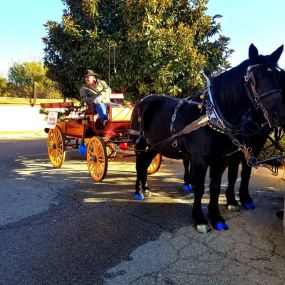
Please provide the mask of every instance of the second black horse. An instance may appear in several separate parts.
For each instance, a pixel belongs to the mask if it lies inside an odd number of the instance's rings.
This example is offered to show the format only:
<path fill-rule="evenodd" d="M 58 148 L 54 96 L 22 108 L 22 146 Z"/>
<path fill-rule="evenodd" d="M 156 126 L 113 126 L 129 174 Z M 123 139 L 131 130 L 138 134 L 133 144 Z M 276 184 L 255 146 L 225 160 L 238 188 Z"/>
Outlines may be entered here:
<path fill-rule="evenodd" d="M 241 206 L 246 209 L 254 209 L 255 207 L 253 200 L 249 192 L 249 183 L 251 174 L 252 166 L 248 164 L 248 162 L 241 151 L 238 151 L 230 156 L 227 167 L 228 169 L 228 185 L 226 191 L 227 209 L 231 211 L 239 211 Z M 282 154 L 285 150 L 279 145 L 279 140 L 283 137 L 281 128 L 277 128 L 273 129 L 268 127 L 264 117 L 260 117 L 257 110 L 254 109 L 249 112 L 249 120 L 252 116 L 256 119 L 254 124 L 250 124 L 251 131 L 246 134 L 241 138 L 244 144 L 252 149 L 252 155 L 257 158 L 267 140 L 271 140 L 271 146 Z M 192 191 L 192 181 L 190 165 L 190 160 L 183 160 L 184 170 L 184 180 L 183 191 Z M 285 71 L 279 68 L 279 80 L 282 92 L 283 99 L 285 102 Z M 239 198 L 239 203 L 235 196 L 235 185 L 237 180 L 239 167 L 240 162 L 241 164 L 241 177 L 239 190 L 238 194 Z M 272 161 L 272 165 L 278 165 L 278 161 Z M 285 126 L 282 127 L 284 135 Z M 274 132 L 274 139 L 271 137 Z"/>

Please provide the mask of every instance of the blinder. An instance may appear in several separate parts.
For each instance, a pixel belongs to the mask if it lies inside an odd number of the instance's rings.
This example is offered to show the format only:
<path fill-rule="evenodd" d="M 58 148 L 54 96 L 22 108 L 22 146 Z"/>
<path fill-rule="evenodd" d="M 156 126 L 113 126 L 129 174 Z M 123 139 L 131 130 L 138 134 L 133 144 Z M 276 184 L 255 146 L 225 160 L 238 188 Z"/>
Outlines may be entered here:
<path fill-rule="evenodd" d="M 260 94 L 257 90 L 256 85 L 256 81 L 255 77 L 254 72 L 257 68 L 264 67 L 264 64 L 254 64 L 256 65 L 252 65 L 248 66 L 246 75 L 244 76 L 245 84 L 246 88 L 247 86 L 247 92 L 250 98 L 254 103 L 256 109 L 261 109 L 265 118 L 269 124 L 270 125 L 271 125 L 269 117 L 265 107 L 263 103 L 262 104 L 262 99 L 263 99 L 268 96 L 274 94 L 273 96 L 279 96 L 281 99 L 281 94 L 282 90 L 280 89 L 274 89 L 264 92 Z M 270 71 L 274 72 L 275 71 L 271 68 L 269 67 L 268 66 L 266 71 Z"/>
<path fill-rule="evenodd" d="M 249 66 L 248 66 L 246 75 L 244 77 L 246 85 L 251 89 L 254 100 L 256 103 L 260 102 L 260 99 L 272 94 L 277 93 L 279 93 L 281 97 L 281 90 L 282 89 L 273 89 L 269 91 L 265 92 L 261 94 L 258 93 L 256 87 L 256 81 L 254 75 L 254 69 L 258 68 L 263 66 L 263 64 L 257 64 Z M 273 71 L 273 69 L 269 68 L 268 67 L 267 71 Z"/>

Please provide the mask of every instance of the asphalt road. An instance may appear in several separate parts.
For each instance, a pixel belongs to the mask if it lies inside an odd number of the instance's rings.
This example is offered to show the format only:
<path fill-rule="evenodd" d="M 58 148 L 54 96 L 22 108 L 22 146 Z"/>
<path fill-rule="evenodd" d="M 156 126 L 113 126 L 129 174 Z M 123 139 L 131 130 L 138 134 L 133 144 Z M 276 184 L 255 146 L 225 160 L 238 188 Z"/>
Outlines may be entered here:
<path fill-rule="evenodd" d="M 94 183 L 89 176 L 86 164 L 76 152 L 68 155 L 66 161 L 61 169 L 54 169 L 50 166 L 46 152 L 45 139 L 21 140 L 7 140 L 0 141 L 0 161 L 1 190 L 0 243 L 1 264 L 0 284 L 102 284 L 104 274 L 106 270 L 126 259 L 133 250 L 146 242 L 157 238 L 165 230 L 172 231 L 191 222 L 190 216 L 191 210 L 189 205 L 172 203 L 162 201 L 150 203 L 144 203 L 132 201 L 135 175 L 133 159 L 110 161 L 107 177 L 103 183 Z M 168 174 L 168 182 L 153 176 L 154 184 L 159 185 L 167 185 L 168 191 L 177 191 L 176 177 Z"/>
<path fill-rule="evenodd" d="M 180 188 L 183 174 L 182 164 L 176 161 L 164 160 L 160 171 L 149 178 L 149 183 L 154 193 L 154 197 L 147 201 L 133 201 L 135 175 L 135 167 L 133 159 L 118 159 L 110 161 L 106 179 L 101 183 L 94 183 L 89 176 L 86 164 L 75 151 L 70 153 L 61 169 L 53 169 L 48 161 L 45 138 L 13 139 L 8 138 L 0 140 L 0 284 L 122 284 L 200 284 L 196 282 L 188 283 L 189 276 L 161 279 L 160 271 L 153 267 L 146 257 L 158 250 L 157 255 L 151 259 L 156 261 L 160 268 L 173 263 L 173 252 L 159 246 L 148 247 L 161 239 L 167 240 L 179 233 L 180 244 L 182 236 L 185 236 L 185 229 L 205 246 L 205 236 L 194 233 L 191 215 L 193 193 L 184 196 Z M 270 187 L 278 191 L 272 195 L 276 198 L 270 205 L 271 214 L 278 210 L 283 202 L 279 184 L 272 178 L 258 178 L 256 182 L 257 191 L 264 184 L 271 192 Z M 224 283 L 203 282 L 200 276 L 201 284 L 231 284 L 226 278 Z M 243 214 L 239 213 L 226 216 L 233 219 Z M 281 226 L 281 222 L 271 215 L 272 220 Z M 284 283 L 285 277 L 280 272 L 279 280 Z M 191 248 L 192 254 L 200 254 L 197 249 Z M 153 269 L 157 274 L 154 278 L 149 272 Z M 141 271 L 143 276 L 142 280 L 136 276 Z M 233 284 L 248 284 L 237 280 Z M 260 282 L 251 284 L 268 284 Z M 137 257 L 133 252 L 139 252 Z M 284 266 L 284 257 L 281 262 Z"/>

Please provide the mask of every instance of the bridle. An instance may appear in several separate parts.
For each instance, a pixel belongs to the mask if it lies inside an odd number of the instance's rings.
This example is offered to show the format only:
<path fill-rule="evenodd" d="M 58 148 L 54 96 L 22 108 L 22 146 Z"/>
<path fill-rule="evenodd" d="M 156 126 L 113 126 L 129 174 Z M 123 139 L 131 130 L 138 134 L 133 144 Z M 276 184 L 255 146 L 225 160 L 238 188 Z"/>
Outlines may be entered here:
<path fill-rule="evenodd" d="M 264 66 L 263 64 L 254 64 L 256 65 L 252 65 L 248 66 L 246 75 L 244 77 L 246 89 L 247 89 L 247 93 L 249 97 L 254 104 L 254 106 L 257 110 L 259 109 L 263 112 L 264 117 L 271 128 L 271 124 L 268 113 L 263 103 L 262 104 L 262 99 L 272 94 L 281 94 L 278 96 L 281 96 L 282 89 L 273 89 L 269 91 L 265 92 L 261 94 L 257 92 L 256 86 L 256 82 L 253 71 L 258 68 Z M 271 70 L 269 66 L 268 69 L 270 69 Z"/>
<path fill-rule="evenodd" d="M 232 142 L 237 148 L 239 150 L 243 152 L 247 161 L 248 165 L 252 166 L 257 164 L 257 160 L 251 152 L 251 148 L 247 148 L 244 144 L 240 143 L 236 136 L 239 135 L 244 135 L 243 130 L 247 120 L 245 120 L 245 124 L 242 124 L 238 127 L 234 126 L 225 120 L 217 105 L 214 101 L 213 95 L 211 91 L 211 85 L 210 81 L 204 73 L 202 72 L 207 82 L 206 110 L 206 112 L 209 120 L 208 125 L 213 129 L 217 131 L 221 132 L 225 134 L 230 138 Z M 264 65 L 260 64 L 254 65 L 248 66 L 246 75 L 244 76 L 247 93 L 249 98 L 253 103 L 254 107 L 258 110 L 258 109 L 262 110 L 263 115 L 268 124 L 269 128 L 271 128 L 271 123 L 269 118 L 268 113 L 261 99 L 274 93 L 279 93 L 281 97 L 281 89 L 273 89 L 269 91 L 259 94 L 256 87 L 256 81 L 254 75 L 253 70 Z M 247 111 L 243 118 L 247 116 L 249 111 Z M 267 125 L 266 124 L 262 124 L 262 128 Z M 241 131 L 236 131 L 239 129 Z"/>

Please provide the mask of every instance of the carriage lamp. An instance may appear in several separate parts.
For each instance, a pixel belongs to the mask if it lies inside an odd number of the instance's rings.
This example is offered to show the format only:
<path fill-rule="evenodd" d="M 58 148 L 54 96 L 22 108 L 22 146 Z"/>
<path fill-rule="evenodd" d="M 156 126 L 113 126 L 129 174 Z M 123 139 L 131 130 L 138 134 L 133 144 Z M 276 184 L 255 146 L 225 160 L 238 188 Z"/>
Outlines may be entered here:
<path fill-rule="evenodd" d="M 128 147 L 128 143 L 124 142 L 125 143 L 120 143 L 120 148 L 123 149 L 127 149 Z"/>

